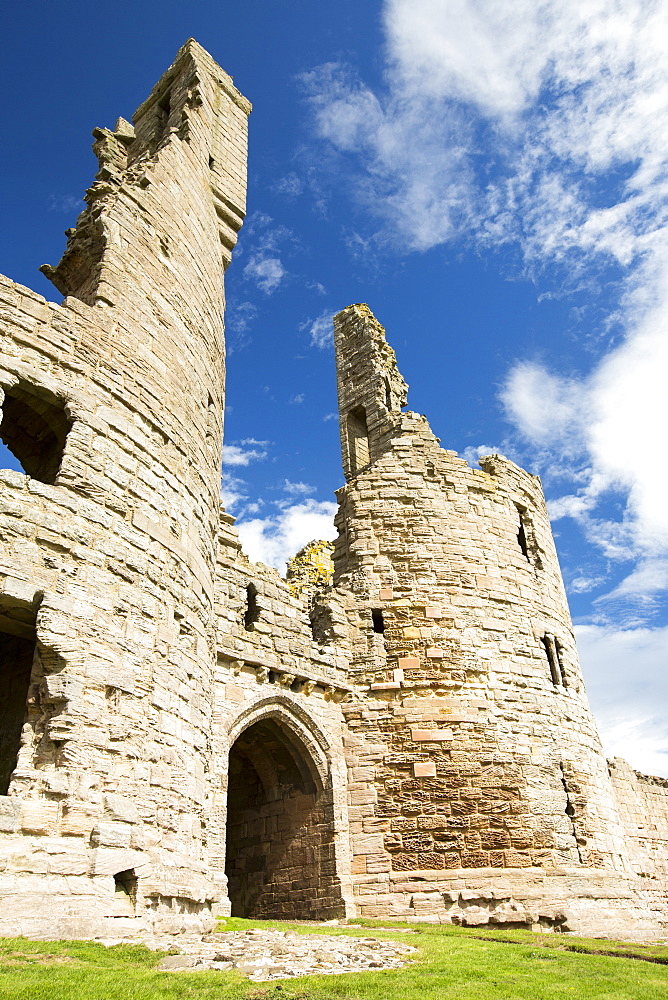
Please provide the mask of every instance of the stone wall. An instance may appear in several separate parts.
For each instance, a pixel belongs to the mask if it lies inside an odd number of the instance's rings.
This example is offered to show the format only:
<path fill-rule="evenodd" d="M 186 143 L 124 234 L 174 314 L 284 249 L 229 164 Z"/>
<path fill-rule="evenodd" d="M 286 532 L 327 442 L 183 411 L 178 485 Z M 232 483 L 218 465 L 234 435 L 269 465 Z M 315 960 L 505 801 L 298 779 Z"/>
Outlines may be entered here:
<path fill-rule="evenodd" d="M 613 787 L 624 829 L 626 847 L 633 870 L 640 876 L 647 879 L 648 888 L 663 890 L 668 879 L 668 779 L 646 775 L 632 770 L 626 761 L 616 758 L 609 763 Z"/>

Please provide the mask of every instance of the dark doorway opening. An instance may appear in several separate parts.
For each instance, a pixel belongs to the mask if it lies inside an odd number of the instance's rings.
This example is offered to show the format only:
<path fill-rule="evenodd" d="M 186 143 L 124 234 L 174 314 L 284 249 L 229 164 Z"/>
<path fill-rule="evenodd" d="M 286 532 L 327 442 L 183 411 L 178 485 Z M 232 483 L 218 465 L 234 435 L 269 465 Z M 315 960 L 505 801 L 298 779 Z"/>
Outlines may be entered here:
<path fill-rule="evenodd" d="M 21 744 L 21 735 L 27 712 L 27 703 L 36 644 L 35 637 L 11 634 L 0 630 L 0 795 L 7 794 Z"/>
<path fill-rule="evenodd" d="M 226 871 L 233 916 L 264 918 L 327 919 L 344 915 L 344 909 L 335 868 L 334 839 L 334 815 L 331 789 L 324 788 L 308 750 L 292 730 L 278 719 L 270 717 L 255 723 L 241 734 L 230 751 L 229 764 L 226 851 Z"/>

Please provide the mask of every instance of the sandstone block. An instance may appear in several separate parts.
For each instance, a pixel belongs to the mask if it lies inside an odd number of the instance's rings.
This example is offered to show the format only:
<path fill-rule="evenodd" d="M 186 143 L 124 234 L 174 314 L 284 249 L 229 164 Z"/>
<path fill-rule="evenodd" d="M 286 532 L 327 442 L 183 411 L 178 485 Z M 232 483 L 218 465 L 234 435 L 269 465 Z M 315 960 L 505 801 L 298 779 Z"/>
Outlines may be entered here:
<path fill-rule="evenodd" d="M 41 800 L 23 801 L 21 811 L 21 827 L 24 832 L 38 834 L 55 833 L 58 819 L 59 811 L 58 803 Z"/>
<path fill-rule="evenodd" d="M 432 762 L 425 763 L 413 763 L 413 773 L 415 778 L 424 777 L 436 777 L 436 765 Z"/>
<path fill-rule="evenodd" d="M 21 802 L 17 799 L 4 797 L 0 797 L 0 832 L 6 833 L 10 833 L 14 832 L 18 829 L 21 812 Z"/>
<path fill-rule="evenodd" d="M 104 809 L 105 819 L 122 823 L 138 823 L 140 818 L 136 802 L 125 796 L 115 793 L 107 793 L 104 797 Z"/>
<path fill-rule="evenodd" d="M 92 829 L 90 840 L 93 847 L 130 848 L 132 833 L 132 827 L 129 823 L 115 822 L 102 822 Z"/>
<path fill-rule="evenodd" d="M 453 740 L 453 734 L 452 730 L 446 729 L 433 729 L 411 728 L 411 740 L 414 742 L 447 742 Z"/>

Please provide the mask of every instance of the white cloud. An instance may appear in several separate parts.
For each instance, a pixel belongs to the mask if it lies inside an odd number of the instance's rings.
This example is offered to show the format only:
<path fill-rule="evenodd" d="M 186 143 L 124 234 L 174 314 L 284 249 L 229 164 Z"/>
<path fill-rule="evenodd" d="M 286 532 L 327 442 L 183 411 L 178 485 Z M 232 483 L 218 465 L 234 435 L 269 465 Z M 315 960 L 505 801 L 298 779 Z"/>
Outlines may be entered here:
<path fill-rule="evenodd" d="M 555 499 L 549 500 L 547 504 L 549 514 L 551 521 L 555 521 L 565 517 L 570 517 L 578 520 L 590 512 L 596 503 L 596 497 L 585 495 L 580 496 L 576 495 L 566 495 Z"/>
<path fill-rule="evenodd" d="M 353 170 L 351 188 L 379 222 L 375 243 L 390 242 L 402 250 L 424 250 L 453 239 L 470 239 L 482 248 L 515 242 L 521 249 L 526 268 L 537 273 L 557 265 L 569 285 L 595 291 L 599 269 L 614 265 L 621 281 L 609 316 L 624 337 L 590 372 L 576 377 L 552 373 L 535 361 L 514 365 L 501 395 L 510 418 L 544 461 L 570 461 L 575 490 L 551 504 L 555 516 L 576 516 L 609 556 L 646 559 L 668 553 L 668 464 L 657 459 L 656 450 L 668 421 L 668 177 L 664 145 L 668 126 L 668 72 L 665 58 L 668 6 L 644 0 L 512 0 L 385 0 L 386 84 L 376 94 L 337 63 L 321 67 L 307 78 L 317 131 Z M 613 490 L 625 498 L 623 515 L 617 523 L 595 517 L 599 502 Z M 644 570 L 628 578 L 627 589 L 648 578 Z M 655 566 L 650 579 L 661 578 Z"/>
<path fill-rule="evenodd" d="M 267 456 L 267 452 L 265 448 L 267 442 L 257 442 L 252 439 L 247 439 L 241 442 L 241 446 L 235 445 L 224 445 L 223 450 L 223 467 L 228 466 L 247 466 L 253 461 L 263 460 Z M 243 447 L 244 445 L 259 446 L 261 447 Z"/>
<path fill-rule="evenodd" d="M 578 593 L 587 593 L 604 583 L 605 577 L 601 576 L 592 577 L 582 576 L 577 576 L 571 580 L 567 588 L 569 592 Z"/>
<path fill-rule="evenodd" d="M 322 312 L 315 320 L 309 320 L 300 327 L 308 331 L 310 339 L 310 346 L 316 347 L 320 349 L 327 349 L 333 345 L 333 312 L 328 309 Z"/>
<path fill-rule="evenodd" d="M 286 175 L 275 182 L 273 186 L 274 192 L 287 197 L 293 199 L 302 193 L 304 186 L 303 180 L 294 172 L 291 172 Z"/>
<path fill-rule="evenodd" d="M 314 492 L 315 488 L 309 484 L 300 481 L 294 482 L 287 479 L 284 479 L 281 487 L 284 492 L 292 496 L 304 496 Z"/>
<path fill-rule="evenodd" d="M 287 273 L 279 257 L 264 256 L 261 252 L 252 255 L 243 272 L 245 278 L 255 281 L 260 290 L 269 295 L 276 291 Z"/>
<path fill-rule="evenodd" d="M 49 210 L 61 213 L 78 214 L 85 208 L 85 203 L 80 197 L 69 194 L 61 195 L 50 194 L 49 197 L 49 202 L 48 206 Z"/>
<path fill-rule="evenodd" d="M 587 414 L 582 411 L 587 405 L 587 395 L 579 384 L 553 375 L 538 364 L 523 362 L 518 364 L 511 370 L 500 395 L 509 416 L 524 436 L 536 445 L 557 445 L 570 451 L 580 443 L 581 430 Z"/>
<path fill-rule="evenodd" d="M 596 716 L 607 755 L 624 757 L 633 767 L 646 773 L 668 776 L 668 721 L 664 710 L 668 697 L 668 627 L 654 629 L 642 628 L 619 630 L 589 625 L 576 627 L 578 648 L 592 708 Z"/>
<path fill-rule="evenodd" d="M 299 503 L 284 507 L 274 516 L 243 521 L 237 524 L 239 534 L 244 550 L 252 561 L 260 561 L 275 567 L 284 573 L 286 563 L 299 549 L 313 539 L 322 539 L 333 540 L 336 536 L 333 520 L 337 504 L 327 501 L 320 502 L 313 499 L 306 499 Z"/>
<path fill-rule="evenodd" d="M 248 499 L 247 486 L 244 480 L 229 475 L 225 475 L 222 482 L 221 489 L 221 500 L 226 510 L 230 511 L 240 503 Z"/>
<path fill-rule="evenodd" d="M 305 393 L 298 393 L 290 397 L 288 401 L 290 405 L 299 405 L 303 403 L 305 399 Z"/>

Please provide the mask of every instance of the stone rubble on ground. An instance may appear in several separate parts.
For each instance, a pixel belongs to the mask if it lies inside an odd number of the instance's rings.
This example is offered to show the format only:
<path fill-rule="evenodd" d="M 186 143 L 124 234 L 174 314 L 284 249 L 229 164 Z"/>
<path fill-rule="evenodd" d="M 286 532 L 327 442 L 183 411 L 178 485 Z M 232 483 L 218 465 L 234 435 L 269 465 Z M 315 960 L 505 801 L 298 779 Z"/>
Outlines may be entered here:
<path fill-rule="evenodd" d="M 380 939 L 327 935 L 308 935 L 276 930 L 251 929 L 247 931 L 228 931 L 196 938 L 178 939 L 179 954 L 166 955 L 157 966 L 162 971 L 197 971 L 238 969 L 253 981 L 258 982 L 316 974 L 336 974 L 372 970 L 399 969 L 411 960 L 406 957 L 417 949 L 405 943 Z"/>

